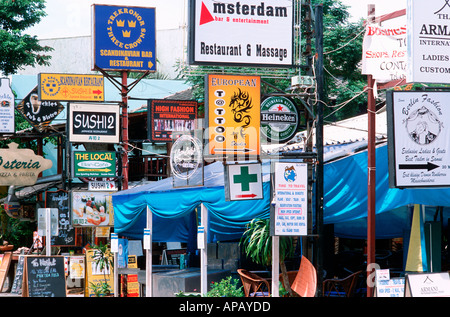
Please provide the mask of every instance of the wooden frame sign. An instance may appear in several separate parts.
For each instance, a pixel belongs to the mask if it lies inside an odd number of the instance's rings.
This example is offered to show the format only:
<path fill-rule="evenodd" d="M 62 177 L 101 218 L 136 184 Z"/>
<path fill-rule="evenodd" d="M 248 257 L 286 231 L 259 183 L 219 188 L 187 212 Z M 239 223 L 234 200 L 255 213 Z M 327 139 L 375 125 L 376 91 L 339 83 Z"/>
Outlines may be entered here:
<path fill-rule="evenodd" d="M 22 297 L 66 297 L 66 283 L 64 263 L 64 256 L 26 256 L 24 264 L 23 287 Z"/>

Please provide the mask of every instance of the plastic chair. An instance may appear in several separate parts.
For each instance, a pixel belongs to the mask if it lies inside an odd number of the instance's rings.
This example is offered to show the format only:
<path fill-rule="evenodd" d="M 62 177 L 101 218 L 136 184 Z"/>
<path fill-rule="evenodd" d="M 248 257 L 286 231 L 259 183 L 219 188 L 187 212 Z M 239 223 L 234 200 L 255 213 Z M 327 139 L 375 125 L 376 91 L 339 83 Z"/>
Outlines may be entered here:
<path fill-rule="evenodd" d="M 323 297 L 351 297 L 354 295 L 358 282 L 359 277 L 364 271 L 358 271 L 342 279 L 328 279 L 323 281 Z"/>
<path fill-rule="evenodd" d="M 298 271 L 288 271 L 287 273 L 289 282 L 294 296 L 307 297 L 314 297 L 316 293 L 317 287 L 317 273 L 315 268 L 312 264 L 306 257 L 302 256 L 301 259 L 300 266 Z M 280 274 L 279 278 L 284 288 L 286 289 L 282 276 L 282 274 Z"/>
<path fill-rule="evenodd" d="M 259 276 L 244 269 L 238 269 L 237 271 L 241 279 L 243 286 L 244 293 L 245 297 L 270 297 L 270 283 L 265 279 Z"/>

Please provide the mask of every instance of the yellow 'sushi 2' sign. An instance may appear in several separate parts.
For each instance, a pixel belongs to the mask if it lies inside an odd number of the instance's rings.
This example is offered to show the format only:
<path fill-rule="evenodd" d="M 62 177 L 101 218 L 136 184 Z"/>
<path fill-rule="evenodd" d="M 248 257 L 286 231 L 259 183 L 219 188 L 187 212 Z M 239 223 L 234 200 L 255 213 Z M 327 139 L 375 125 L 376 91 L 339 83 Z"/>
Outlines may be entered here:
<path fill-rule="evenodd" d="M 94 42 L 93 49 L 94 63 L 93 68 L 101 68 L 107 70 L 148 71 L 156 71 L 156 58 L 155 12 L 155 8 L 130 7 L 103 5 L 93 5 L 94 17 Z"/>

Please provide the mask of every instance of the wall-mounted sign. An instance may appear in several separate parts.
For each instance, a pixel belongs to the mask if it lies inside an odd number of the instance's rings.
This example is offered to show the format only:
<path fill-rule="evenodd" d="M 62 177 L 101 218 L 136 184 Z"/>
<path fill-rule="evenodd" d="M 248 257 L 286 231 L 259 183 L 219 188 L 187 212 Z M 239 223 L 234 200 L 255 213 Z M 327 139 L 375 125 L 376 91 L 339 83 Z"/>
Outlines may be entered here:
<path fill-rule="evenodd" d="M 14 112 L 15 108 L 14 95 L 11 90 L 9 78 L 0 78 L 0 133 L 15 133 L 15 121 Z"/>
<path fill-rule="evenodd" d="M 284 67 L 293 65 L 293 24 L 294 0 L 269 0 L 258 2 L 247 0 L 242 1 L 220 2 L 212 0 L 190 0 L 190 64 L 251 64 L 259 66 L 279 66 Z"/>
<path fill-rule="evenodd" d="M 17 143 L 11 142 L 13 143 L 8 144 L 9 149 L 0 149 L 0 185 L 21 185 L 26 186 L 35 184 L 39 174 L 43 171 L 52 167 L 52 161 L 36 155 L 31 149 L 19 149 Z"/>
<path fill-rule="evenodd" d="M 114 226 L 114 215 L 111 194 L 115 192 L 103 192 L 81 191 L 72 191 L 71 195 L 72 217 L 74 226 Z"/>
<path fill-rule="evenodd" d="M 148 118 L 148 138 L 155 142 L 172 142 L 172 138 L 171 136 L 173 132 L 186 131 L 192 130 L 195 128 L 194 123 L 197 116 L 197 101 L 166 100 L 148 100 L 148 112 L 147 110 Z"/>
<path fill-rule="evenodd" d="M 295 136 L 299 122 L 298 112 L 294 103 L 289 98 L 275 96 L 266 98 L 261 104 L 261 134 L 267 141 L 281 143 L 287 142 Z"/>
<path fill-rule="evenodd" d="M 102 75 L 65 74 L 54 74 L 40 73 L 38 77 L 39 90 L 38 88 L 39 96 L 39 100 L 46 101 L 104 101 L 104 76 Z"/>
<path fill-rule="evenodd" d="M 252 76 L 220 75 L 206 75 L 207 98 L 206 96 L 207 104 L 206 114 L 208 125 L 207 140 L 208 138 L 208 153 L 212 155 L 260 155 L 260 120 L 261 116 L 260 105 L 260 76 Z"/>
<path fill-rule="evenodd" d="M 406 26 L 406 22 L 404 17 L 400 17 L 395 20 L 396 24 L 391 24 L 388 26 L 381 26 L 377 24 L 367 24 L 363 44 L 362 69 L 362 74 L 371 75 L 379 82 L 387 82 L 406 78 L 407 62 L 407 50 L 406 39 L 407 35 Z"/>
<path fill-rule="evenodd" d="M 262 172 L 261 163 L 254 163 L 252 164 L 243 164 L 225 165 L 225 197 L 227 201 L 244 200 L 248 200 L 263 199 Z"/>
<path fill-rule="evenodd" d="M 73 151 L 73 177 L 116 177 L 116 153 L 111 151 L 109 152 L 97 152 L 77 151 Z"/>
<path fill-rule="evenodd" d="M 450 278 L 448 272 L 444 272 L 440 273 L 416 274 L 407 274 L 405 284 L 404 297 L 450 297 Z"/>
<path fill-rule="evenodd" d="M 447 123 L 450 116 L 450 109 L 448 105 L 450 96 L 449 92 L 424 91 L 420 92 L 398 91 L 389 91 L 387 95 L 389 167 L 389 178 L 391 187 L 425 187 L 450 186 L 450 150 L 449 146 L 450 130 Z"/>
<path fill-rule="evenodd" d="M 38 89 L 36 86 L 17 106 L 17 110 L 23 115 L 28 122 L 32 125 L 40 132 L 42 132 L 47 129 L 48 125 L 53 121 L 64 108 L 64 107 L 60 102 L 56 101 L 40 101 L 38 94 Z"/>
<path fill-rule="evenodd" d="M 93 5 L 93 70 L 96 67 L 106 70 L 117 71 L 156 71 L 156 42 L 155 19 L 155 8 L 135 7 L 104 5 Z"/>
<path fill-rule="evenodd" d="M 275 183 L 274 190 L 274 213 L 273 218 L 275 235 L 287 235 L 300 236 L 307 235 L 307 224 L 308 204 L 307 200 L 308 168 L 307 164 L 303 163 L 286 163 L 276 162 L 274 165 Z"/>
<path fill-rule="evenodd" d="M 408 59 L 408 69 L 407 82 L 432 83 L 450 83 L 450 68 L 449 64 L 450 58 L 449 52 L 450 42 L 450 26 L 449 22 L 450 10 L 450 5 L 448 0 L 431 0 L 427 1 L 413 0 L 408 0 L 407 3 Z"/>
<path fill-rule="evenodd" d="M 199 186 L 203 185 L 203 148 L 202 144 L 201 131 L 197 133 L 200 137 L 194 135 L 184 134 L 178 136 L 176 135 L 171 149 L 170 158 L 170 165 L 172 173 L 174 187 Z"/>
<path fill-rule="evenodd" d="M 112 143 L 118 143 L 120 133 L 119 110 L 120 110 L 118 105 L 109 104 L 87 103 L 70 103 L 69 106 L 68 118 L 69 140 L 71 142 Z"/>

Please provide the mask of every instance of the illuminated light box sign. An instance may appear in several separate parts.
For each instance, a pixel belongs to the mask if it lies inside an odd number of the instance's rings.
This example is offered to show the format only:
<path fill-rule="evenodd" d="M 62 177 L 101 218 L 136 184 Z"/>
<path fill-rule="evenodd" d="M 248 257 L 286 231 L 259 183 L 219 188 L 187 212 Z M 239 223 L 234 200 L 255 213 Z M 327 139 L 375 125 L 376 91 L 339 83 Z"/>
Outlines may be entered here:
<path fill-rule="evenodd" d="M 155 142 L 172 142 L 172 133 L 177 132 L 193 130 L 195 127 L 194 123 L 197 116 L 197 101 L 159 100 L 154 99 L 152 100 L 148 100 L 148 112 L 147 110 L 148 118 L 148 138 Z"/>
<path fill-rule="evenodd" d="M 93 70 L 97 67 L 105 70 L 120 71 L 156 71 L 156 42 L 155 19 L 155 8 L 117 6 L 107 5 L 93 5 Z"/>
<path fill-rule="evenodd" d="M 71 103 L 69 106 L 68 120 L 69 134 L 69 141 L 73 142 L 110 143 L 118 143 L 119 141 L 120 128 L 119 115 L 119 106 L 111 104 L 101 104 L 95 103 L 91 104 L 87 103 L 83 104 L 79 103 Z"/>
<path fill-rule="evenodd" d="M 242 1 L 220 2 L 212 0 L 190 0 L 190 56 L 190 64 L 255 64 L 259 66 L 273 66 L 288 67 L 293 65 L 293 12 L 294 4 L 292 0 L 269 0 L 259 2 L 247 0 Z"/>

